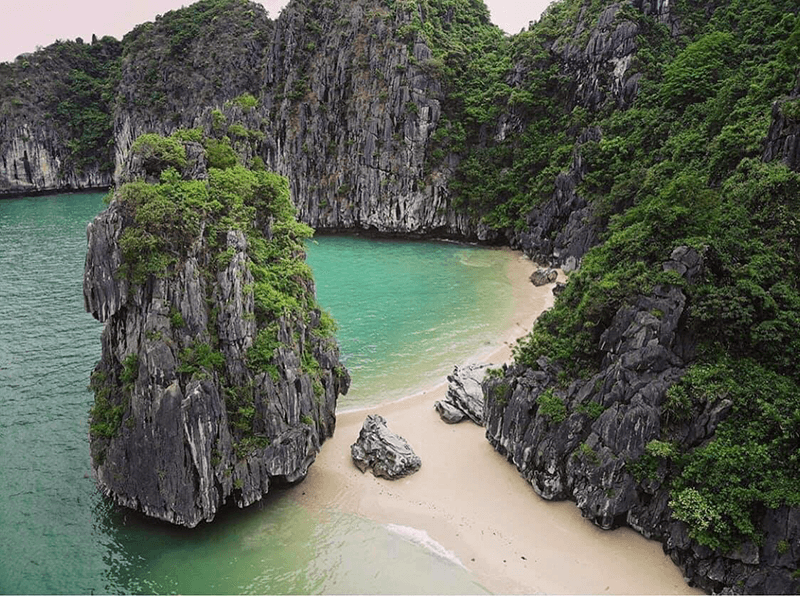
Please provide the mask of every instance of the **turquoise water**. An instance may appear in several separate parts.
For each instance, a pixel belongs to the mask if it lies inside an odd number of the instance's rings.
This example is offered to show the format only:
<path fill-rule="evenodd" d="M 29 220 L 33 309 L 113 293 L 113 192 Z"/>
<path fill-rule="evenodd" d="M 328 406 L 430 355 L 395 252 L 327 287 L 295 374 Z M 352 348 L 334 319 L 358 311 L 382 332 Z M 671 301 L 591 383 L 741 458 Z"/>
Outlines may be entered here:
<path fill-rule="evenodd" d="M 114 507 L 99 495 L 90 476 L 87 414 L 92 398 L 86 387 L 90 371 L 99 357 L 101 325 L 84 312 L 82 290 L 86 224 L 103 208 L 100 193 L 0 200 L 0 541 L 0 594 L 176 593 L 201 594 L 395 593 L 414 594 L 485 592 L 466 570 L 434 550 L 407 539 L 414 531 L 399 533 L 368 520 L 336 511 L 310 512 L 278 491 L 250 509 L 224 511 L 215 522 L 190 530 L 156 522 Z M 393 398 L 417 387 L 430 373 L 444 373 L 503 327 L 508 308 L 495 294 L 505 283 L 506 253 L 451 244 L 378 241 L 343 237 L 323 237 L 309 247 L 309 260 L 315 270 L 319 300 L 339 321 L 342 351 L 354 379 L 352 392 L 339 403 L 344 409 Z"/>
<path fill-rule="evenodd" d="M 337 320 L 342 359 L 353 377 L 352 390 L 338 402 L 341 410 L 398 398 L 420 389 L 432 379 L 444 379 L 456 364 L 461 364 L 479 349 L 496 339 L 499 332 L 506 328 L 511 312 L 511 302 L 497 298 L 510 295 L 510 285 L 506 273 L 509 256 L 505 251 L 476 248 L 455 243 L 379 240 L 346 236 L 318 237 L 308 248 L 308 262 L 314 271 L 318 300 Z"/>

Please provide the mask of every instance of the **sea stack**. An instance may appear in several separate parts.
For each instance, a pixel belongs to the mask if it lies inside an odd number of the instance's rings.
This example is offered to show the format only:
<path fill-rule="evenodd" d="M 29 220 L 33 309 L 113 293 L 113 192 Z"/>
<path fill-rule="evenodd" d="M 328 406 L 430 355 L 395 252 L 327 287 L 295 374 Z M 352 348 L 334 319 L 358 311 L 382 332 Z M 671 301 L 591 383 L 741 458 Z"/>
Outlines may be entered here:
<path fill-rule="evenodd" d="M 304 262 L 303 239 L 313 231 L 295 220 L 286 180 L 276 174 L 245 168 L 224 140 L 209 140 L 194 129 L 167 138 L 147 134 L 134 144 L 122 185 L 117 188 L 108 208 L 87 227 L 88 247 L 84 280 L 85 309 L 106 325 L 102 335 L 102 356 L 90 379 L 95 398 L 90 423 L 92 465 L 99 489 L 119 504 L 169 522 L 190 527 L 211 519 L 229 499 L 242 508 L 262 498 L 273 485 L 303 480 L 323 441 L 334 433 L 336 398 L 349 388 L 349 376 L 339 361 L 332 319 L 317 306 L 311 271 Z"/>

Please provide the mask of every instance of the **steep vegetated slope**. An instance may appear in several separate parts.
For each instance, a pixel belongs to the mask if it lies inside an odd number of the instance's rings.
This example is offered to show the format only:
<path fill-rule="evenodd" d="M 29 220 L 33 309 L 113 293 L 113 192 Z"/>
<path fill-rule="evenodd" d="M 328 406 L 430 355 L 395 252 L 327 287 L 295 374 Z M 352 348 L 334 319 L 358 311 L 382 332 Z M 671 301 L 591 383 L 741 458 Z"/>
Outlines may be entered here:
<path fill-rule="evenodd" d="M 800 194 L 800 20 L 794 0 L 630 0 L 557 0 L 530 29 L 508 38 L 489 22 L 485 5 L 478 0 L 293 0 L 274 22 L 246 0 L 203 0 L 131 31 L 120 44 L 104 39 L 79 51 L 109 56 L 74 93 L 94 97 L 105 124 L 113 113 L 113 132 L 92 142 L 114 148 L 118 177 L 141 133 L 175 133 L 201 143 L 211 169 L 233 166 L 238 158 L 256 170 L 265 164 L 287 176 L 301 220 L 321 229 L 443 236 L 508 243 L 538 260 L 574 272 L 555 306 L 516 349 L 516 365 L 487 381 L 487 435 L 547 499 L 575 499 L 585 515 L 604 527 L 628 524 L 661 541 L 689 579 L 710 591 L 797 592 L 800 538 L 798 359 L 800 332 L 798 198 Z M 35 188 L 60 188 L 77 179 L 82 146 L 66 124 L 34 110 L 33 91 L 18 92 L 16 84 L 4 89 L 0 144 L 6 191 L 26 190 L 55 156 L 64 175 Z M 2 67 L 17 82 L 47 72 L 46 57 L 80 45 L 57 45 Z M 26 128 L 28 115 L 40 125 L 36 136 Z M 94 92 L 114 85 L 113 101 Z"/>
<path fill-rule="evenodd" d="M 211 520 L 229 497 L 241 507 L 260 499 L 276 483 L 294 482 L 304 477 L 322 442 L 334 432 L 336 397 L 348 390 L 349 376 L 339 361 L 332 318 L 317 307 L 310 268 L 304 263 L 304 241 L 313 231 L 295 220 L 286 180 L 274 173 L 242 167 L 232 150 L 220 161 L 213 142 L 195 131 L 181 131 L 170 138 L 147 133 L 136 140 L 123 179 L 108 208 L 90 225 L 84 291 L 87 310 L 104 323 L 102 357 L 90 379 L 95 398 L 90 423 L 92 461 L 99 488 L 118 503 L 168 521 L 192 527 L 202 520 Z"/>
<path fill-rule="evenodd" d="M 519 242 L 535 255 L 571 266 L 582 263 L 551 311 L 540 317 L 531 336 L 517 346 L 515 366 L 487 381 L 487 436 L 546 499 L 574 499 L 585 515 L 607 529 L 625 523 L 660 541 L 689 579 L 709 591 L 795 593 L 800 586 L 800 476 L 800 403 L 796 363 L 800 352 L 800 239 L 798 225 L 800 186 L 797 157 L 798 58 L 800 54 L 800 23 L 796 2 L 677 3 L 654 18 L 629 6 L 603 7 L 585 50 L 614 10 L 636 25 L 635 51 L 626 62 L 637 78 L 612 80 L 605 99 L 580 92 L 591 87 L 581 75 L 561 113 L 581 125 L 561 128 L 543 142 L 558 145 L 560 132 L 573 130 L 561 157 L 569 170 L 557 177 L 555 195 L 516 194 L 526 176 L 513 152 L 535 151 L 535 145 L 511 136 L 476 149 L 480 161 L 494 160 L 485 183 L 508 194 L 492 208 L 495 222 L 517 226 Z M 592 3 L 564 2 L 553 6 L 541 22 L 557 32 L 555 12 L 592 11 Z M 544 35 L 539 42 L 552 50 L 564 46 Z M 528 31 L 531 44 L 547 29 Z M 546 167 L 558 168 L 556 151 Z"/>
<path fill-rule="evenodd" d="M 33 54 L 20 57 L 15 63 L 0 63 L 0 194 L 110 186 L 114 162 L 112 124 L 114 97 L 119 79 L 120 42 L 109 36 L 86 44 L 82 40 L 58 42 Z"/>

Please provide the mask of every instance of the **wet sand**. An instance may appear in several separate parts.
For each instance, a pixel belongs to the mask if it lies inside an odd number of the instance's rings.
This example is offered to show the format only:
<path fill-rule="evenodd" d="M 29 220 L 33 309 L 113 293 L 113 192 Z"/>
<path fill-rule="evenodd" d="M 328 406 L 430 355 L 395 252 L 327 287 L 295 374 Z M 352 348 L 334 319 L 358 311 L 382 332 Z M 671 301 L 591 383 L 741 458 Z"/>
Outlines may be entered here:
<path fill-rule="evenodd" d="M 572 502 L 547 502 L 539 497 L 511 464 L 488 444 L 482 428 L 468 421 L 455 425 L 445 425 L 433 408 L 434 401 L 444 398 L 447 388 L 446 379 L 435 379 L 426 390 L 400 400 L 366 409 L 338 413 L 335 436 L 325 443 L 306 480 L 288 492 L 290 497 L 313 512 L 331 509 L 354 513 L 383 524 L 395 524 L 422 530 L 456 556 L 486 590 L 502 594 L 701 594 L 686 584 L 680 572 L 655 541 L 647 540 L 630 529 L 603 531 L 584 519 Z M 350 459 L 350 445 L 356 440 L 365 416 L 375 413 L 385 417 L 391 430 L 407 439 L 424 464 L 418 472 L 404 479 L 387 481 L 359 471 Z M 530 329 L 536 317 L 553 304 L 552 285 L 536 288 L 528 281 L 535 265 L 515 251 L 511 256 L 508 275 L 512 285 L 515 308 L 506 331 L 493 346 L 484 347 L 467 362 L 500 364 L 511 360 L 511 346 Z"/>

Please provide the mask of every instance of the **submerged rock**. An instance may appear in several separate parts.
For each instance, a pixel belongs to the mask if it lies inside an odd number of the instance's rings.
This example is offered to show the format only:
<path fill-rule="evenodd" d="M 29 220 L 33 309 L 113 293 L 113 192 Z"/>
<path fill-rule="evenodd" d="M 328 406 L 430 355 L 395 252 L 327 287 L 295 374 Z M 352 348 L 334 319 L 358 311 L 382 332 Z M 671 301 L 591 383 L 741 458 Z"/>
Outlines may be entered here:
<path fill-rule="evenodd" d="M 368 415 L 359 434 L 359 438 L 351 447 L 351 455 L 354 463 L 363 474 L 370 467 L 375 476 L 393 480 L 416 472 L 421 466 L 422 462 L 405 439 L 395 434 L 388 429 L 386 420 L 381 415 Z"/>
<path fill-rule="evenodd" d="M 481 364 L 461 367 L 455 366 L 452 374 L 447 377 L 449 384 L 446 398 L 442 401 L 438 401 L 433 405 L 442 419 L 448 423 L 457 423 L 467 418 L 479 425 L 483 425 L 484 401 L 484 393 L 481 384 L 487 372 L 493 365 Z"/>

